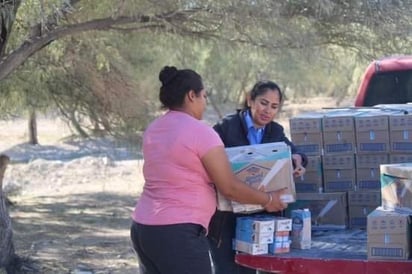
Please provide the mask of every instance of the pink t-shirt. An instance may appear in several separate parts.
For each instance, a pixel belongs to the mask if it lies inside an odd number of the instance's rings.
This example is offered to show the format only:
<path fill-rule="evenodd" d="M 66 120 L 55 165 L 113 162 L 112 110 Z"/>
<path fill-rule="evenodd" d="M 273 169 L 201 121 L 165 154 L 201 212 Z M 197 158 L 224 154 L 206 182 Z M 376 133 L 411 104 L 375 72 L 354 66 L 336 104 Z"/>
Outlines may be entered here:
<path fill-rule="evenodd" d="M 210 219 L 216 208 L 216 194 L 212 183 L 200 159 L 212 148 L 219 146 L 224 146 L 219 136 L 211 127 L 187 114 L 179 111 L 169 111 L 163 116 L 155 120 L 146 130 L 143 139 L 143 148 L 144 162 L 143 171 L 145 182 L 142 194 L 132 215 L 133 220 L 141 224 L 158 225 L 185 223 L 192 223 L 199 224 L 207 229 Z"/>

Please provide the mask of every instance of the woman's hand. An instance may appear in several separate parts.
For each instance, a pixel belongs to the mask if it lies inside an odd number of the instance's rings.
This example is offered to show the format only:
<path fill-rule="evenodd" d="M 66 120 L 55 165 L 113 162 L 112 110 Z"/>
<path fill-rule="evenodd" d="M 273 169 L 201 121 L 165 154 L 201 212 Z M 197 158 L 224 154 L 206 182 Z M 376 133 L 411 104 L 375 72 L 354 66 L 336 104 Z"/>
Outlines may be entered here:
<path fill-rule="evenodd" d="M 304 174 L 306 170 L 303 166 L 297 166 L 293 171 L 293 176 L 295 177 L 299 177 L 303 175 L 304 175 Z"/>
<path fill-rule="evenodd" d="M 293 175 L 294 177 L 298 177 L 302 176 L 305 172 L 306 170 L 302 165 L 302 159 L 301 155 L 297 154 L 293 154 L 292 156 L 293 166 L 294 166 Z"/>
<path fill-rule="evenodd" d="M 276 191 L 268 192 L 267 191 L 268 197 L 268 202 L 263 206 L 266 211 L 270 212 L 274 212 L 281 211 L 287 208 L 287 203 L 283 202 L 282 199 L 282 195 L 285 195 L 285 191 L 284 189 Z"/>

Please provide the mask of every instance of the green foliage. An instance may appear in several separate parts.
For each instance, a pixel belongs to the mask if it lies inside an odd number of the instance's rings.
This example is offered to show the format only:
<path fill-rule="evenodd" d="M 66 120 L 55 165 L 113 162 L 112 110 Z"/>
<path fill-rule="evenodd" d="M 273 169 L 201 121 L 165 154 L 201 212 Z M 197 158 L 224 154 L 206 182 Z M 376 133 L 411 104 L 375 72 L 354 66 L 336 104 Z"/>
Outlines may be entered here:
<path fill-rule="evenodd" d="M 8 45 L 8 53 L 26 41 L 28 33 L 36 31 L 35 24 L 40 23 L 40 35 L 46 34 L 50 27 L 68 26 L 89 20 L 106 17 L 113 19 L 123 16 L 132 16 L 137 19 L 146 18 L 151 20 L 114 26 L 109 32 L 91 31 L 55 41 L 35 54 L 7 80 L 0 83 L 3 96 L 0 103 L 8 113 L 23 113 L 28 105 L 46 113 L 56 106 L 82 136 L 102 131 L 114 133 L 128 133 L 143 130 L 151 119 L 158 114 L 158 73 L 164 65 L 192 68 L 200 72 L 203 77 L 215 110 L 219 112 L 219 104 L 239 105 L 244 95 L 258 79 L 268 79 L 276 81 L 284 90 L 289 101 L 320 95 L 334 96 L 338 100 L 348 94 L 353 94 L 362 70 L 371 59 L 393 54 L 409 53 L 411 39 L 409 35 L 410 17 L 408 11 L 410 4 L 405 1 L 388 2 L 382 1 L 272 1 L 266 0 L 258 1 L 162 0 L 76 1 L 74 6 L 67 5 L 68 0 L 24 0 L 15 19 Z M 15 18 L 10 10 L 0 9 L 2 18 Z M 65 4 L 70 13 L 63 13 L 59 8 Z M 56 19 L 55 25 L 46 24 L 50 18 Z"/>

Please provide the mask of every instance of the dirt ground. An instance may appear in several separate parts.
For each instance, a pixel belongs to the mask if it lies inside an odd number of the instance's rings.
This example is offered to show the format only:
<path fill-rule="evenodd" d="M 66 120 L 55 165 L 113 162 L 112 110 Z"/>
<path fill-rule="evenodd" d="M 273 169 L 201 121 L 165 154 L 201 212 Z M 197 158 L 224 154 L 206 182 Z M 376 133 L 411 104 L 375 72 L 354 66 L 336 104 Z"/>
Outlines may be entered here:
<path fill-rule="evenodd" d="M 104 147 L 108 143 L 99 144 L 98 153 L 92 143 L 79 142 L 70 146 L 62 144 L 62 136 L 70 134 L 60 122 L 42 118 L 39 122 L 39 146 L 32 148 L 25 144 L 27 136 L 25 121 L 1 122 L 0 151 L 11 157 L 12 162 L 7 168 L 4 180 L 7 195 L 12 202 L 10 213 L 12 220 L 14 242 L 17 256 L 28 259 L 27 264 L 35 268 L 26 268 L 26 273 L 74 273 L 78 274 L 99 273 L 139 273 L 137 261 L 129 239 L 130 215 L 141 190 L 143 181 L 141 175 L 142 161 L 134 154 L 126 154 L 133 157 L 125 157 L 111 147 Z M 25 163 L 23 158 L 28 158 L 29 162 Z M 136 148 L 125 148 L 131 151 Z"/>
<path fill-rule="evenodd" d="M 102 154 L 85 155 L 77 158 L 51 160 L 43 156 L 38 158 L 34 152 L 31 159 L 28 163 L 11 163 L 6 173 L 9 185 L 15 185 L 17 190 L 10 192 L 9 197 L 13 204 L 10 208 L 14 235 L 14 242 L 17 255 L 30 259 L 37 270 L 26 269 L 28 273 L 123 273 L 139 273 L 136 257 L 132 249 L 129 236 L 130 216 L 143 184 L 141 171 L 142 161 L 137 157 L 125 158 Z M 29 156 L 33 151 L 27 151 L 27 146 L 22 146 L 27 140 L 27 133 L 24 121 L 0 121 L 0 152 L 19 152 Z M 62 138 L 71 133 L 60 123 L 49 119 L 39 120 L 39 140 L 42 145 L 39 149 L 52 149 L 47 155 L 59 152 Z M 318 100 L 285 105 L 280 121 L 288 131 L 288 117 L 295 115 L 299 112 L 333 106 L 333 100 L 325 97 Z"/>

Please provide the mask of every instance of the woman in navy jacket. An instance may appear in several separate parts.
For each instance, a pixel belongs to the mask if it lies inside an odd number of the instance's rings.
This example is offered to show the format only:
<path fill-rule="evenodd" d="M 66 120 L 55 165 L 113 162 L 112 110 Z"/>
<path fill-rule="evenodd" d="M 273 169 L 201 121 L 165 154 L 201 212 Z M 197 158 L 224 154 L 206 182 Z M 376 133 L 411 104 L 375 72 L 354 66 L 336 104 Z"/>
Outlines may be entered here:
<path fill-rule="evenodd" d="M 220 136 L 225 146 L 230 147 L 258 144 L 276 142 L 285 142 L 291 149 L 295 176 L 300 176 L 304 174 L 307 161 L 307 157 L 302 153 L 300 153 L 290 140 L 286 136 L 284 132 L 284 128 L 273 120 L 279 111 L 283 101 L 283 95 L 279 87 L 276 83 L 269 81 L 260 81 L 255 84 L 247 98 L 243 109 L 225 117 L 213 127 Z M 247 216 L 244 214 L 217 210 L 212 219 L 210 224 L 208 237 L 211 248 L 211 253 L 215 270 L 215 274 L 254 274 L 256 271 L 236 264 L 234 260 L 235 252 L 232 247 L 232 240 L 235 236 L 236 217 Z"/>

